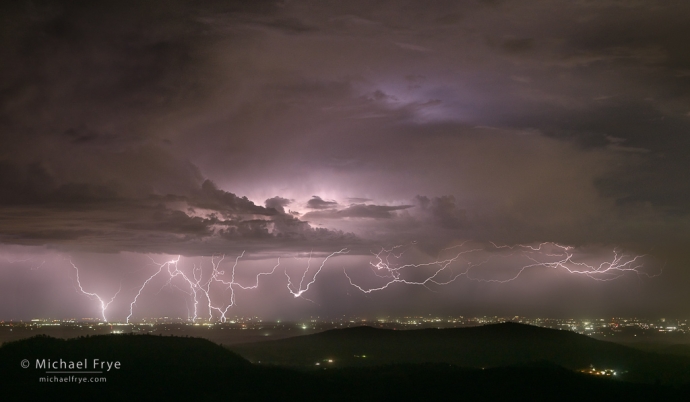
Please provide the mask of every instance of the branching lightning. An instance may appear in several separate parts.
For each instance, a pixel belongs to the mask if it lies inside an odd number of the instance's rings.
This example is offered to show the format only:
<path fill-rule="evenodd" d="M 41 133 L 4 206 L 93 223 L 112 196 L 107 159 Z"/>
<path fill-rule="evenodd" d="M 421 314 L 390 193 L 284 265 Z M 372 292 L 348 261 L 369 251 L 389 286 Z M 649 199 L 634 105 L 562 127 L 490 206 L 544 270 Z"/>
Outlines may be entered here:
<path fill-rule="evenodd" d="M 100 303 L 101 311 L 101 315 L 104 322 L 108 322 L 105 313 L 108 307 L 115 299 L 121 290 L 121 286 L 112 298 L 107 302 L 97 294 L 95 293 L 85 291 L 81 283 L 79 276 L 79 270 L 75 264 L 70 260 L 69 261 L 76 272 L 76 282 L 78 286 L 80 292 L 86 295 L 91 298 L 96 298 Z"/>
<path fill-rule="evenodd" d="M 290 293 L 296 298 L 302 297 L 303 294 L 308 291 L 310 286 L 315 282 L 318 275 L 321 271 L 328 260 L 332 257 L 336 255 L 343 254 L 347 254 L 348 250 L 344 248 L 340 250 L 332 253 L 325 258 L 310 281 L 305 285 L 304 284 L 305 279 L 309 270 L 312 257 L 311 251 L 308 261 L 307 266 L 303 274 L 298 287 L 296 291 L 292 290 L 293 286 L 289 274 L 285 270 L 285 275 L 287 278 L 287 288 Z"/>
<path fill-rule="evenodd" d="M 651 274 L 642 270 L 643 265 L 640 261 L 645 255 L 630 256 L 625 254 L 621 254 L 614 248 L 612 260 L 595 265 L 591 265 L 584 262 L 578 262 L 574 261 L 573 247 L 546 242 L 535 246 L 526 245 L 508 246 L 501 246 L 491 243 L 497 249 L 507 248 L 512 250 L 518 248 L 527 249 L 521 254 L 534 263 L 522 266 L 514 277 L 503 280 L 482 280 L 488 282 L 497 282 L 504 283 L 516 279 L 524 270 L 536 267 L 543 267 L 563 270 L 571 274 L 583 275 L 598 281 L 611 281 L 629 273 L 633 273 L 639 276 L 654 277 L 658 276 L 662 273 Z M 542 251 L 545 246 L 551 246 L 557 249 L 555 253 Z M 556 261 L 540 261 L 538 257 L 556 258 Z"/>
<path fill-rule="evenodd" d="M 661 273 L 651 274 L 644 271 L 641 261 L 645 255 L 630 256 L 613 250 L 613 259 L 594 265 L 574 259 L 573 247 L 547 242 L 536 245 L 517 245 L 513 246 L 499 245 L 491 242 L 492 248 L 472 248 L 458 252 L 454 256 L 425 263 L 410 264 L 397 264 L 403 253 L 395 254 L 394 251 L 405 246 L 399 245 L 387 249 L 383 248 L 377 253 L 372 253 L 375 259 L 369 263 L 376 276 L 385 280 L 382 285 L 366 287 L 356 283 L 344 268 L 344 272 L 350 284 L 362 292 L 371 293 L 385 289 L 396 283 L 428 287 L 432 284 L 441 286 L 450 284 L 462 276 L 472 281 L 500 283 L 506 283 L 518 279 L 525 271 L 539 267 L 556 269 L 560 269 L 569 274 L 582 275 L 598 281 L 611 281 L 627 274 L 635 274 L 639 276 L 654 277 Z M 492 256 L 476 262 L 465 258 L 469 255 L 484 251 L 495 253 L 495 251 L 509 250 L 509 256 L 517 254 L 530 263 L 519 266 L 513 274 L 503 278 L 489 278 L 473 275 L 476 269 L 488 263 Z M 404 272 L 414 270 L 427 269 L 425 277 L 420 280 L 409 279 L 403 276 Z M 441 250 L 444 251 L 463 247 L 464 243 Z M 453 265 L 460 265 L 462 269 L 453 271 Z"/>
<path fill-rule="evenodd" d="M 442 249 L 435 259 L 428 261 L 420 260 L 426 254 L 420 253 L 414 242 L 408 245 L 397 245 L 374 252 L 367 266 L 369 270 L 356 272 L 353 266 L 341 267 L 350 285 L 365 294 L 381 291 L 397 285 L 422 286 L 433 292 L 462 278 L 471 281 L 502 284 L 514 281 L 529 271 L 538 272 L 548 269 L 597 281 L 610 281 L 629 275 L 652 278 L 661 274 L 643 266 L 644 255 L 630 255 L 614 249 L 607 259 L 593 263 L 591 254 L 576 251 L 574 247 L 551 242 L 535 244 L 501 245 L 491 242 L 483 244 L 466 242 Z M 151 287 L 172 288 L 186 296 L 187 315 L 188 321 L 204 320 L 226 322 L 229 310 L 237 304 L 238 291 L 254 290 L 259 288 L 262 277 L 275 274 L 281 264 L 281 257 L 271 268 L 249 274 L 238 271 L 246 255 L 244 251 L 228 262 L 225 255 L 206 257 L 185 267 L 181 256 L 160 262 L 149 257 L 155 268 L 133 291 L 126 322 L 130 323 L 135 315 L 135 310 L 143 295 L 153 293 Z M 317 281 L 328 262 L 339 256 L 351 253 L 346 247 L 327 255 L 316 264 L 313 251 L 309 253 L 305 268 L 291 274 L 286 267 L 283 271 L 286 278 L 286 288 L 291 296 L 314 302 L 305 296 Z M 110 299 L 85 288 L 81 281 L 80 270 L 73 261 L 68 259 L 75 274 L 75 290 L 93 300 L 98 300 L 102 321 L 108 322 L 106 314 L 108 309 L 121 294 L 122 285 Z M 11 263 L 28 263 L 33 259 L 7 260 Z"/>
<path fill-rule="evenodd" d="M 451 274 L 451 278 L 443 280 L 439 279 L 441 275 L 451 264 L 455 262 L 463 255 L 482 251 L 482 249 L 471 249 L 458 252 L 455 256 L 426 263 L 397 265 L 391 261 L 391 256 L 397 260 L 401 258 L 404 253 L 394 254 L 394 250 L 404 247 L 402 245 L 398 245 L 388 249 L 383 248 L 377 253 L 372 253 L 377 261 L 370 264 L 376 276 L 387 279 L 385 283 L 378 287 L 365 288 L 353 282 L 352 278 L 348 274 L 346 270 L 344 270 L 345 275 L 352 286 L 365 293 L 369 293 L 385 289 L 396 283 L 425 286 L 431 283 L 438 285 L 446 285 L 452 283 L 459 277 L 466 274 L 468 269 L 463 272 L 455 274 Z M 406 269 L 432 267 L 432 274 L 421 281 L 410 280 L 402 277 L 402 272 Z M 462 247 L 460 246 L 448 248 L 448 249 Z"/>
<path fill-rule="evenodd" d="M 211 256 L 211 271 L 204 280 L 204 270 L 201 263 L 192 267 L 191 274 L 185 273 L 180 267 L 180 255 L 175 259 L 161 263 L 153 262 L 159 269 L 146 279 L 138 289 L 136 296 L 130 305 L 130 311 L 126 321 L 129 323 L 133 315 L 134 307 L 145 288 L 158 275 L 167 275 L 167 280 L 165 284 L 180 290 L 190 296 L 194 307 L 193 314 L 188 318 L 192 321 L 199 319 L 199 307 L 200 299 L 207 301 L 208 320 L 212 320 L 214 311 L 221 322 L 225 322 L 227 312 L 231 307 L 236 305 L 235 294 L 235 288 L 246 290 L 256 289 L 259 285 L 259 280 L 261 276 L 273 274 L 280 264 L 280 258 L 271 271 L 256 273 L 254 284 L 244 285 L 236 280 L 236 270 L 240 260 L 244 255 L 244 251 L 236 257 L 229 274 L 230 280 L 223 279 L 227 272 L 219 268 L 224 259 L 224 255 L 219 257 Z M 213 301 L 220 298 L 213 294 L 212 287 L 219 287 L 229 292 L 229 303 L 220 303 Z M 189 292 L 172 283 L 175 278 L 180 278 L 185 285 L 189 287 Z"/>

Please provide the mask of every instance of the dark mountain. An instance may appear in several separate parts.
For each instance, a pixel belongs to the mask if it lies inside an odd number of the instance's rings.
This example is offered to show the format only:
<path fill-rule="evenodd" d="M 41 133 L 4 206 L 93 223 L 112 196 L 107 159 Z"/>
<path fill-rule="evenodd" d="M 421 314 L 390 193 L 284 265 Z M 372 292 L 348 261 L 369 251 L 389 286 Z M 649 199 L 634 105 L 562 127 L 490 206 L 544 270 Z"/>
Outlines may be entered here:
<path fill-rule="evenodd" d="M 469 328 L 405 330 L 399 331 L 360 327 L 326 331 L 321 333 L 280 340 L 232 346 L 232 350 L 256 363 L 292 366 L 310 366 L 351 367 L 406 363 L 447 363 L 469 368 L 481 368 L 524 365 L 536 362 L 546 362 L 572 370 L 582 369 L 590 367 L 614 369 L 625 380 L 645 382 L 681 383 L 690 381 L 690 358 L 645 352 L 613 343 L 601 341 L 568 331 L 561 331 L 514 323 L 504 323 Z"/>

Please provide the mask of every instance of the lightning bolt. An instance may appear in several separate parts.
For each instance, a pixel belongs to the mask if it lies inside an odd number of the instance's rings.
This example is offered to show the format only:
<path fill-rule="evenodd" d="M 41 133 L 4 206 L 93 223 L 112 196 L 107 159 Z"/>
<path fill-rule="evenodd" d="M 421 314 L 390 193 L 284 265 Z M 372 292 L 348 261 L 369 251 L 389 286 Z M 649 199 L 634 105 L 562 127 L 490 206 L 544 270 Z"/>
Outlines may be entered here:
<path fill-rule="evenodd" d="M 396 265 L 390 261 L 391 256 L 396 259 L 402 258 L 403 252 L 396 255 L 393 251 L 405 245 L 398 245 L 388 249 L 383 248 L 377 253 L 372 253 L 378 262 L 369 262 L 375 275 L 381 278 L 387 278 L 388 280 L 384 285 L 377 287 L 365 288 L 355 283 L 344 268 L 344 273 L 350 284 L 362 292 L 367 293 L 383 290 L 396 283 L 400 283 L 408 285 L 417 285 L 426 287 L 430 283 L 438 285 L 446 285 L 452 283 L 459 277 L 466 274 L 467 271 L 452 275 L 450 279 L 444 280 L 437 279 L 449 266 L 465 254 L 474 253 L 484 249 L 472 249 L 459 252 L 454 257 L 425 263 Z M 436 267 L 432 274 L 423 280 L 419 281 L 409 280 L 402 277 L 402 271 L 406 269 L 425 267 Z M 463 245 L 446 248 L 445 250 L 460 247 Z"/>
<path fill-rule="evenodd" d="M 570 274 L 583 275 L 598 281 L 609 281 L 617 279 L 626 274 L 633 273 L 639 276 L 644 276 L 651 278 L 659 276 L 662 272 L 651 274 L 642 270 L 643 264 L 639 261 L 647 255 L 639 255 L 631 256 L 619 253 L 615 248 L 612 252 L 612 259 L 596 265 L 591 265 L 584 262 L 578 262 L 574 260 L 573 247 L 549 242 L 545 242 L 535 246 L 528 245 L 502 246 L 491 243 L 496 249 L 508 248 L 512 250 L 523 249 L 521 254 L 533 263 L 520 268 L 514 277 L 502 280 L 492 279 L 484 279 L 480 281 L 504 283 L 517 279 L 525 270 L 537 267 L 542 267 L 556 269 L 561 269 Z M 555 253 L 544 250 L 547 246 L 556 247 Z M 542 257 L 558 259 L 554 261 L 540 261 Z"/>
<path fill-rule="evenodd" d="M 432 291 L 455 282 L 461 277 L 471 281 L 493 283 L 507 283 L 516 280 L 529 270 L 552 269 L 572 275 L 580 275 L 596 281 L 610 281 L 629 275 L 652 278 L 660 275 L 661 271 L 654 273 L 644 267 L 643 261 L 646 255 L 629 255 L 614 248 L 610 257 L 601 262 L 593 263 L 575 251 L 574 247 L 552 242 L 511 245 L 501 245 L 491 242 L 484 244 L 466 242 L 442 249 L 434 260 L 423 262 L 405 262 L 413 258 L 406 253 L 417 245 L 413 243 L 406 245 L 396 245 L 373 252 L 368 267 L 374 278 L 374 286 L 364 286 L 351 275 L 353 268 L 343 268 L 344 274 L 351 286 L 366 294 L 384 290 L 397 284 L 424 287 Z M 228 311 L 237 304 L 238 291 L 258 289 L 262 276 L 274 275 L 281 265 L 281 258 L 268 270 L 262 270 L 248 275 L 252 278 L 247 284 L 237 278 L 247 278 L 247 273 L 238 274 L 245 252 L 243 251 L 227 264 L 225 255 L 212 255 L 208 264 L 203 256 L 199 262 L 185 265 L 181 256 L 160 263 L 148 256 L 156 269 L 136 288 L 136 293 L 130 304 L 126 322 L 130 324 L 139 299 L 153 284 L 161 284 L 156 278 L 164 278 L 160 289 L 167 287 L 180 291 L 189 297 L 186 303 L 188 320 L 194 322 L 200 319 L 216 320 L 226 323 Z M 311 301 L 304 296 L 316 282 L 330 259 L 350 252 L 346 247 L 327 255 L 318 264 L 314 264 L 314 253 L 310 252 L 304 269 L 297 275 L 291 275 L 285 267 L 286 288 L 293 297 Z M 70 258 L 70 263 L 75 272 L 76 290 L 91 299 L 98 300 L 103 321 L 107 322 L 106 311 L 122 291 L 122 283 L 116 293 L 109 299 L 85 289 L 81 281 L 79 269 Z M 496 258 L 510 258 L 510 267 L 489 263 Z M 512 263 L 516 257 L 522 259 L 523 263 L 516 266 Z M 9 262 L 29 263 L 29 259 Z"/>
<path fill-rule="evenodd" d="M 95 293 L 85 291 L 80 281 L 79 274 L 79 270 L 77 266 L 73 263 L 71 259 L 69 261 L 72 266 L 75 270 L 76 274 L 76 282 L 80 291 L 84 294 L 91 298 L 96 298 L 100 302 L 101 310 L 101 315 L 104 322 L 108 322 L 105 313 L 108 307 L 115 299 L 121 290 L 121 286 L 112 298 L 107 302 L 97 294 Z"/>
<path fill-rule="evenodd" d="M 152 280 L 163 271 L 163 267 L 169 264 L 174 263 L 179 260 L 180 256 L 178 256 L 177 260 L 172 260 L 159 265 L 157 272 L 156 272 L 147 279 L 144 282 L 138 290 L 137 294 L 133 300 L 130 304 L 130 312 L 126 319 L 126 322 L 129 323 L 131 318 L 133 314 L 133 308 L 144 289 L 148 284 Z"/>
<path fill-rule="evenodd" d="M 127 318 L 128 324 L 132 316 L 134 307 L 139 297 L 150 282 L 158 275 L 167 275 L 166 285 L 177 289 L 190 296 L 194 307 L 191 321 L 196 321 L 199 317 L 199 298 L 207 301 L 208 320 L 212 320 L 215 311 L 221 322 L 225 322 L 227 313 L 231 307 L 236 305 L 235 289 L 250 290 L 258 288 L 261 276 L 273 274 L 280 264 L 280 258 L 271 271 L 257 273 L 253 284 L 244 285 L 236 280 L 236 271 L 239 263 L 245 252 L 237 256 L 229 274 L 230 280 L 223 279 L 227 273 L 219 268 L 225 257 L 224 255 L 219 257 L 211 256 L 211 271 L 206 280 L 204 280 L 204 270 L 202 264 L 194 264 L 190 274 L 185 273 L 180 267 L 180 255 L 175 259 L 160 263 L 151 260 L 158 268 L 155 273 L 148 277 L 139 288 L 136 296 L 130 305 L 130 313 Z M 213 302 L 218 299 L 212 290 L 212 286 L 222 288 L 230 293 L 229 303 L 224 304 Z M 189 292 L 172 283 L 175 278 L 180 278 L 184 284 L 189 287 Z"/>
<path fill-rule="evenodd" d="M 646 255 L 629 256 L 614 249 L 612 259 L 596 265 L 574 260 L 573 247 L 551 242 L 546 242 L 535 245 L 498 245 L 491 242 L 493 250 L 508 250 L 516 252 L 530 262 L 520 267 L 515 274 L 507 278 L 484 278 L 471 275 L 474 269 L 487 264 L 491 257 L 479 262 L 465 261 L 465 269 L 458 272 L 451 271 L 451 264 L 458 265 L 460 259 L 466 255 L 488 250 L 484 248 L 474 248 L 458 252 L 453 257 L 444 259 L 439 258 L 431 262 L 412 264 L 397 264 L 394 260 L 400 259 L 404 253 L 394 254 L 395 250 L 405 247 L 404 245 L 397 245 L 387 249 L 383 248 L 377 253 L 372 253 L 375 259 L 369 263 L 376 277 L 386 279 L 381 286 L 365 287 L 356 283 L 344 268 L 344 273 L 351 285 L 365 294 L 383 290 L 397 283 L 427 287 L 431 284 L 441 286 L 450 284 L 462 276 L 472 281 L 500 283 L 506 283 L 518 279 L 525 271 L 539 267 L 557 269 L 575 275 L 583 275 L 598 281 L 610 281 L 631 273 L 652 278 L 662 273 L 652 274 L 642 271 L 643 265 L 641 261 Z M 407 279 L 403 274 L 407 269 L 424 269 L 429 267 L 433 269 L 422 280 Z M 465 243 L 441 250 L 444 251 L 463 247 Z"/>
<path fill-rule="evenodd" d="M 343 254 L 347 254 L 348 252 L 347 247 L 340 250 L 332 253 L 325 258 L 310 281 L 305 285 L 303 285 L 306 277 L 309 270 L 312 256 L 311 251 L 309 258 L 306 269 L 303 273 L 299 286 L 296 291 L 292 291 L 293 285 L 291 279 L 289 275 L 285 269 L 285 275 L 287 278 L 287 288 L 290 293 L 296 298 L 301 297 L 304 293 L 308 291 L 310 286 L 315 282 L 318 275 L 322 270 L 327 261 L 332 257 L 336 255 Z"/>

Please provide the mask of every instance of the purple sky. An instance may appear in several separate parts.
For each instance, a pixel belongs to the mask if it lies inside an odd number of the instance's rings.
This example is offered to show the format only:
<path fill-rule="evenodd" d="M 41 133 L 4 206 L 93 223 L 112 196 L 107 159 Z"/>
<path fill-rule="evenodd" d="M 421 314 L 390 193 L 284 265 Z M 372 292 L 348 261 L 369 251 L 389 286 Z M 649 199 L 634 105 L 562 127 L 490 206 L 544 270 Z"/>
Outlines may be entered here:
<path fill-rule="evenodd" d="M 260 289 L 240 290 L 228 314 L 259 314 L 275 317 L 310 315 L 411 313 L 592 315 L 599 314 L 658 315 L 688 314 L 690 218 L 690 52 L 690 5 L 682 1 L 477 1 L 290 1 L 6 2 L 0 14 L 0 319 L 99 316 L 98 300 L 77 290 L 75 263 L 84 290 L 108 299 L 122 288 L 109 310 L 111 319 L 124 320 L 141 284 L 164 262 L 181 256 L 179 268 L 191 276 L 195 265 L 211 269 L 211 256 L 227 255 L 220 269 L 227 271 L 244 250 L 237 278 L 247 284 L 282 260 L 274 274 L 260 277 Z M 191 286 L 182 279 L 158 276 L 144 290 L 133 317 L 189 314 Z M 379 271 L 373 253 L 399 245 L 405 253 L 387 268 L 442 261 L 467 250 L 435 279 L 459 277 L 452 284 L 423 286 L 394 283 L 380 292 L 362 293 L 348 278 L 370 290 L 400 275 L 409 282 L 429 278 L 440 264 Z M 326 256 L 347 247 L 349 254 L 332 256 L 304 297 L 294 298 L 287 284 L 309 267 L 307 283 Z M 621 264 L 643 254 L 616 278 L 567 273 L 577 267 L 605 267 L 619 255 Z M 569 249 L 548 244 L 536 255 L 526 247 L 498 248 L 494 245 L 537 245 L 552 241 Z M 226 290 L 214 290 L 219 306 L 232 302 Z M 547 264 L 571 255 L 566 265 L 522 267 L 539 262 Z"/>

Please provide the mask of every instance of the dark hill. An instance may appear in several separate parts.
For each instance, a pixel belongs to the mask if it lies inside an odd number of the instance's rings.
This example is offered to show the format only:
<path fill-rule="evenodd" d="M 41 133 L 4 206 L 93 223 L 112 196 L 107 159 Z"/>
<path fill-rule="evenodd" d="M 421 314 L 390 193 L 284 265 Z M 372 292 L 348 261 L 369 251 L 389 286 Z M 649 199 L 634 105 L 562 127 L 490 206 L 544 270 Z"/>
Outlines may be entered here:
<path fill-rule="evenodd" d="M 400 331 L 360 327 L 325 331 L 321 333 L 286 339 L 233 346 L 232 350 L 252 361 L 278 365 L 325 366 L 344 367 L 407 363 L 447 363 L 470 368 L 482 368 L 533 364 L 537 362 L 546 362 L 570 369 L 582 369 L 593 365 L 598 368 L 611 368 L 622 374 L 625 379 L 644 382 L 690 382 L 690 359 L 679 356 L 673 356 L 644 352 L 613 343 L 600 341 L 568 331 L 561 331 L 514 323 L 504 323 L 468 328 L 406 330 Z"/>
<path fill-rule="evenodd" d="M 241 357 L 221 346 L 200 338 L 167 337 L 150 335 L 101 335 L 69 339 L 58 339 L 45 336 L 39 336 L 7 343 L 0 347 L 0 377 L 4 384 L 3 391 L 7 392 L 10 384 L 14 390 L 29 390 L 43 395 L 68 390 L 76 395 L 88 395 L 98 392 L 102 395 L 115 395 L 127 390 L 150 393 L 171 397 L 180 393 L 172 384 L 188 384 L 200 395 L 204 394 L 204 386 L 208 387 L 220 382 L 232 384 L 227 378 L 250 371 L 253 365 Z M 47 373 L 47 371 L 70 371 L 70 367 L 37 367 L 38 362 L 44 359 L 54 362 L 82 362 L 86 359 L 86 366 L 89 370 L 104 371 L 99 374 L 83 374 L 79 371 L 67 373 Z M 52 377 L 66 378 L 71 377 L 104 377 L 106 381 L 98 383 L 52 383 L 42 382 L 41 378 Z M 101 361 L 120 362 L 120 368 L 93 368 L 93 358 Z M 21 363 L 25 359 L 28 363 L 28 368 L 22 368 Z M 194 388 L 201 385 L 199 391 Z"/>
<path fill-rule="evenodd" d="M 674 388 L 662 385 L 636 384 L 585 375 L 547 364 L 515 367 L 472 369 L 441 363 L 404 364 L 319 370 L 295 370 L 261 364 L 252 365 L 228 350 L 203 339 L 138 335 L 111 335 L 64 340 L 42 336 L 3 345 L 0 349 L 0 401 L 81 400 L 117 401 L 132 400 L 191 401 L 285 401 L 306 400 L 355 401 L 459 399 L 476 401 L 517 400 L 547 401 L 618 400 L 633 401 L 664 400 L 684 400 L 690 387 Z M 333 331 L 296 339 L 301 346 L 304 339 L 316 341 L 316 345 L 348 344 L 350 348 L 364 339 L 371 345 L 384 345 L 390 341 L 395 348 L 417 341 L 422 348 L 431 338 L 440 347 L 448 342 L 442 338 L 454 332 L 422 331 L 401 332 L 410 339 L 401 341 L 397 332 L 376 330 L 369 328 L 356 328 L 342 331 Z M 89 377 L 84 373 L 54 375 L 35 367 L 35 359 L 79 360 L 83 359 L 120 360 L 122 369 L 93 375 L 107 380 L 99 383 L 58 383 L 39 381 L 45 377 Z M 469 331 L 488 340 L 492 336 L 485 331 L 498 331 L 497 339 L 503 339 L 501 332 L 510 326 Z M 20 364 L 25 358 L 32 363 L 25 370 Z M 530 328 L 519 328 L 515 331 L 534 331 Z M 388 349 L 374 351 L 372 357 Z"/>
<path fill-rule="evenodd" d="M 5 344 L 0 349 L 0 359 L 3 364 L 16 358 L 29 359 L 33 368 L 36 359 L 71 360 L 97 359 L 105 361 L 120 361 L 122 367 L 128 370 L 150 369 L 154 367 L 173 367 L 177 366 L 194 367 L 215 367 L 219 368 L 236 367 L 249 367 L 250 363 L 243 358 L 224 348 L 205 339 L 197 338 L 166 337 L 151 335 L 100 335 L 96 336 L 67 339 L 58 339 L 46 336 L 38 336 Z"/>

